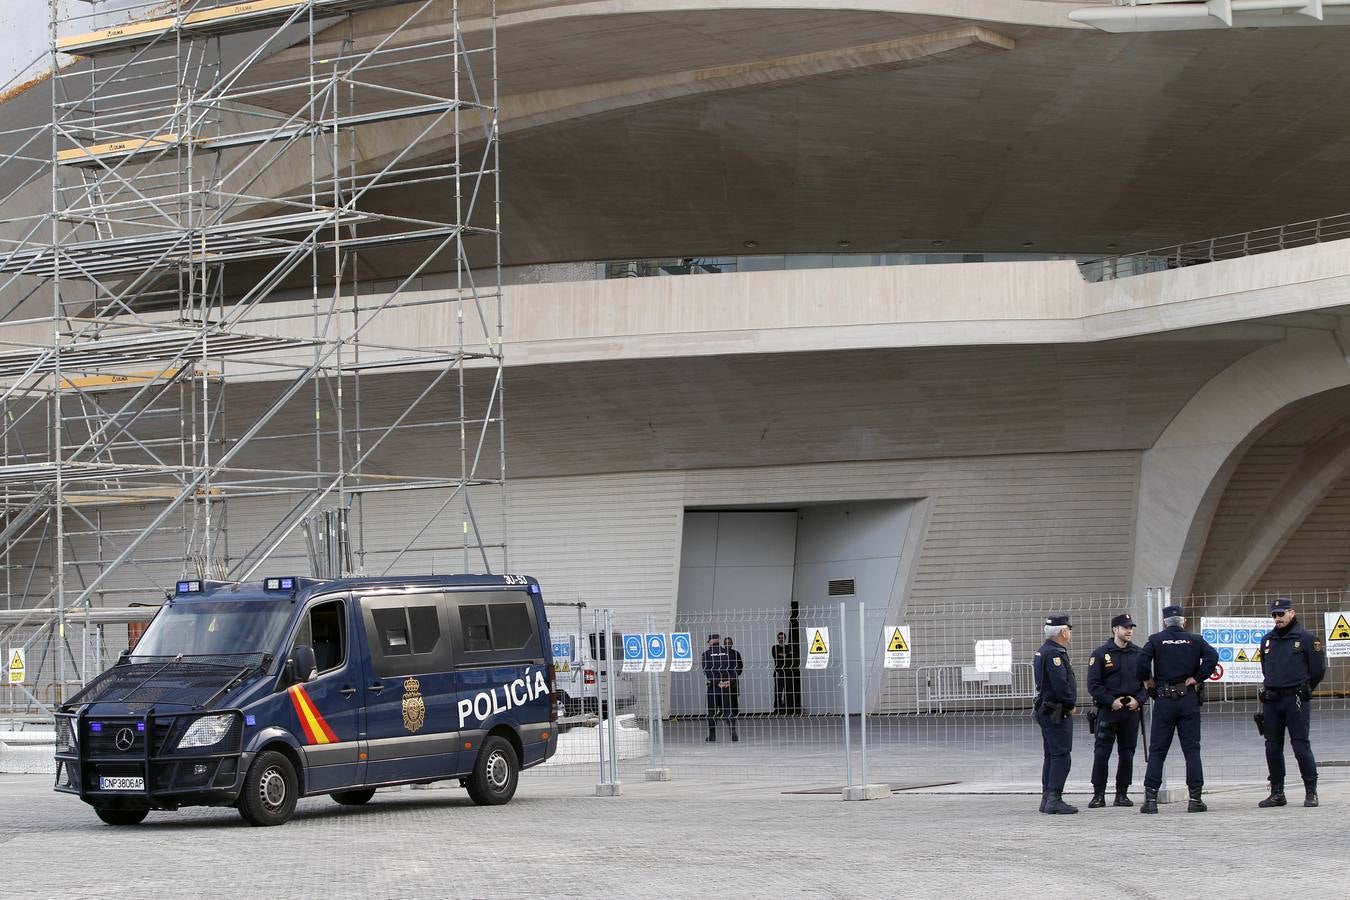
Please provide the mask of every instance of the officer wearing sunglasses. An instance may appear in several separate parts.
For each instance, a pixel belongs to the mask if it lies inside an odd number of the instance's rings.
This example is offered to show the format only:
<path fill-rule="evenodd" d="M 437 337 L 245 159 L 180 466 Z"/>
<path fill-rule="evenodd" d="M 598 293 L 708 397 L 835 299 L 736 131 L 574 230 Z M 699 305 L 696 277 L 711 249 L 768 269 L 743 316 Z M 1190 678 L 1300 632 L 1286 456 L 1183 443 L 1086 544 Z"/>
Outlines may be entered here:
<path fill-rule="evenodd" d="M 1279 597 L 1270 604 L 1270 611 L 1275 627 L 1261 639 L 1261 663 L 1263 675 L 1262 702 L 1262 720 L 1258 721 L 1264 735 L 1270 786 L 1270 795 L 1257 804 L 1262 808 L 1283 807 L 1287 802 L 1284 792 L 1285 773 L 1284 740 L 1286 730 L 1305 786 L 1305 807 L 1318 807 L 1316 762 L 1310 745 L 1311 703 L 1312 692 L 1326 675 L 1326 662 L 1321 641 L 1299 622 L 1291 598 Z"/>

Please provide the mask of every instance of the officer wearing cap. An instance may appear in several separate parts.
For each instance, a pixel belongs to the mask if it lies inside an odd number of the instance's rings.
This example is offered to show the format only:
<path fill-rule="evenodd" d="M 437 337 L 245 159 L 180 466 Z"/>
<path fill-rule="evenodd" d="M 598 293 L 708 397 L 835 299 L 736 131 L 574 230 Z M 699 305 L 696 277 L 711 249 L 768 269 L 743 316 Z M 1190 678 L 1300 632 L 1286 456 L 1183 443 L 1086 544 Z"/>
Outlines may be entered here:
<path fill-rule="evenodd" d="M 1286 730 L 1305 786 L 1305 807 L 1318 807 L 1316 762 L 1310 745 L 1311 695 L 1326 674 L 1326 662 L 1321 641 L 1298 621 L 1291 598 L 1279 597 L 1270 604 L 1270 613 L 1276 626 L 1261 639 L 1261 665 L 1263 674 L 1262 705 L 1262 722 L 1271 794 L 1257 805 L 1262 808 L 1285 806 L 1284 781 L 1285 777 L 1284 738 Z"/>
<path fill-rule="evenodd" d="M 730 720 L 732 704 L 733 663 L 730 654 L 720 645 L 720 634 L 709 634 L 708 645 L 701 657 L 702 670 L 707 680 L 706 692 L 708 732 L 707 742 L 716 742 L 716 719 L 721 718 L 729 720 L 732 740 L 738 740 L 734 722 Z"/>
<path fill-rule="evenodd" d="M 1071 715 L 1077 702 L 1076 679 L 1066 650 L 1073 636 L 1068 614 L 1055 614 L 1046 617 L 1044 627 L 1045 641 L 1033 657 L 1032 666 L 1036 686 L 1035 715 L 1043 736 L 1042 798 L 1040 812 L 1048 814 L 1071 814 L 1079 812 L 1077 808 L 1064 802 L 1062 794 L 1071 767 L 1072 731 Z"/>
<path fill-rule="evenodd" d="M 1174 736 L 1179 737 L 1186 764 L 1186 781 L 1189 793 L 1188 812 L 1204 812 L 1208 807 L 1202 802 L 1203 771 L 1200 750 L 1201 741 L 1200 700 L 1198 689 L 1213 672 L 1218 662 L 1218 651 L 1200 636 L 1186 631 L 1183 607 L 1170 605 L 1162 609 L 1163 631 L 1151 635 L 1140 651 L 1137 673 L 1152 696 L 1156 697 L 1153 710 L 1148 762 L 1144 783 L 1145 797 L 1140 813 L 1157 813 L 1157 794 L 1161 784 L 1163 766 Z"/>
<path fill-rule="evenodd" d="M 1146 692 L 1136 671 L 1141 647 L 1132 643 L 1135 624 L 1128 614 L 1120 614 L 1111 619 L 1112 638 L 1094 650 L 1088 662 L 1088 689 L 1096 705 L 1096 727 L 1094 733 L 1094 759 L 1092 773 L 1093 796 L 1088 808 L 1104 808 L 1109 761 L 1114 746 L 1118 750 L 1114 805 L 1118 807 L 1134 806 L 1128 796 Z"/>

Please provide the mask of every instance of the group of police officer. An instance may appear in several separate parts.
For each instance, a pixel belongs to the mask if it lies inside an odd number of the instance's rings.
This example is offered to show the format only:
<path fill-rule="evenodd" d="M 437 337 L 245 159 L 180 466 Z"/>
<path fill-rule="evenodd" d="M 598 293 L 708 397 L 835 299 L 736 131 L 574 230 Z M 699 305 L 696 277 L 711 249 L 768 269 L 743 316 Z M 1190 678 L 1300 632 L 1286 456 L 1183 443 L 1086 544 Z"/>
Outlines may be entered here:
<path fill-rule="evenodd" d="M 1174 737 L 1179 738 L 1186 765 L 1186 781 L 1189 793 L 1188 812 L 1204 812 L 1200 711 L 1205 683 L 1218 665 L 1218 651 L 1199 635 L 1187 631 L 1183 607 L 1172 605 L 1162 609 L 1163 630 L 1148 637 L 1142 648 L 1132 642 L 1135 624 L 1127 613 L 1111 619 L 1112 638 L 1094 650 L 1088 662 L 1088 688 L 1095 710 L 1087 715 L 1094 735 L 1093 795 L 1088 808 L 1105 807 L 1109 759 L 1114 748 L 1118 756 L 1113 806 L 1129 807 L 1134 755 L 1144 718 L 1144 707 L 1152 700 L 1151 735 L 1146 742 L 1145 796 L 1140 813 L 1156 813 L 1163 766 Z M 1304 807 L 1318 807 L 1316 763 L 1310 746 L 1311 696 L 1327 671 L 1322 643 L 1298 621 L 1291 599 L 1282 597 L 1269 604 L 1274 627 L 1261 638 L 1262 710 L 1254 718 L 1264 740 L 1271 792 L 1257 806 L 1267 808 L 1286 805 L 1284 743 L 1287 731 L 1305 788 Z M 1044 748 L 1040 813 L 1073 814 L 1079 809 L 1064 802 L 1062 795 L 1071 765 L 1072 717 L 1077 705 L 1077 683 L 1067 650 L 1073 636 L 1068 614 L 1056 614 L 1045 618 L 1045 641 L 1032 659 L 1036 687 L 1035 716 L 1042 732 Z"/>

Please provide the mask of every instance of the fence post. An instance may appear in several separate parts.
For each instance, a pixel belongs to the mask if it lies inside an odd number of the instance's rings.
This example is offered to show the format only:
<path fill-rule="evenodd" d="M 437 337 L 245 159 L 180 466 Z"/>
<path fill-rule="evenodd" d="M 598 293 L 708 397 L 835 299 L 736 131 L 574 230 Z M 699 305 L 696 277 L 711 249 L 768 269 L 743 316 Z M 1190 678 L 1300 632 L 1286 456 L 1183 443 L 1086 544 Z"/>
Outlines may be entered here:
<path fill-rule="evenodd" d="M 853 787 L 852 759 L 848 696 L 848 658 L 845 602 L 841 600 L 838 607 L 840 620 L 838 629 L 841 665 L 840 690 L 841 698 L 846 777 L 845 797 L 849 788 Z"/>
<path fill-rule="evenodd" d="M 865 601 L 858 602 L 858 652 L 860 676 L 860 783 L 856 786 L 850 785 L 845 787 L 843 796 L 845 800 L 868 800 L 879 799 L 891 796 L 888 784 L 872 784 L 868 782 L 867 756 L 868 675 Z"/>
<path fill-rule="evenodd" d="M 598 610 L 593 610 L 593 634 L 595 641 L 595 662 L 597 670 L 596 698 L 597 706 L 597 739 L 600 782 L 596 786 L 596 796 L 617 796 L 621 794 L 620 786 L 617 782 L 616 767 L 614 763 L 613 724 L 613 699 L 610 692 L 614 679 L 611 631 L 611 611 L 606 610 L 602 629 Z M 610 731 L 609 766 L 606 765 L 606 727 Z M 603 690 L 599 679 L 604 676 Z"/>
<path fill-rule="evenodd" d="M 655 685 L 657 673 L 648 669 L 647 674 L 647 685 L 649 720 L 648 734 L 651 745 L 649 752 L 650 767 L 645 770 L 644 775 L 646 781 L 670 781 L 669 770 L 665 768 L 663 763 L 664 757 L 662 727 L 662 718 L 660 706 L 660 691 Z M 649 616 L 647 622 L 647 631 L 644 635 L 644 642 L 654 629 L 654 618 Z M 667 668 L 671 655 L 671 650 L 667 634 L 666 652 Z"/>

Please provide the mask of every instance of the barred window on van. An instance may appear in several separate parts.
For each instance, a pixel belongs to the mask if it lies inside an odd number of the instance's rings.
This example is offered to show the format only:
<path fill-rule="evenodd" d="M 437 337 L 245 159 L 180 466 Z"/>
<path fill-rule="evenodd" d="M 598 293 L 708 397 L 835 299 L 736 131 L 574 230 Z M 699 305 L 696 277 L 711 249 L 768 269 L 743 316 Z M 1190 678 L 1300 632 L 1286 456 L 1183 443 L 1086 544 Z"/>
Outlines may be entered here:
<path fill-rule="evenodd" d="M 490 605 L 465 605 L 460 607 L 460 617 L 464 649 L 469 652 L 496 651 L 512 651 L 522 649 L 529 644 L 532 634 L 528 606 L 524 603 L 495 603 Z"/>
<path fill-rule="evenodd" d="M 489 630 L 487 609 L 485 605 L 465 605 L 460 607 L 460 616 L 464 649 L 469 652 L 489 651 L 493 648 Z"/>
<path fill-rule="evenodd" d="M 382 654 L 387 657 L 405 655 L 412 652 L 405 613 L 402 608 L 378 608 L 371 611 L 372 618 L 380 643 Z"/>

